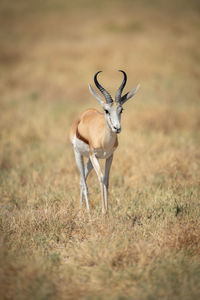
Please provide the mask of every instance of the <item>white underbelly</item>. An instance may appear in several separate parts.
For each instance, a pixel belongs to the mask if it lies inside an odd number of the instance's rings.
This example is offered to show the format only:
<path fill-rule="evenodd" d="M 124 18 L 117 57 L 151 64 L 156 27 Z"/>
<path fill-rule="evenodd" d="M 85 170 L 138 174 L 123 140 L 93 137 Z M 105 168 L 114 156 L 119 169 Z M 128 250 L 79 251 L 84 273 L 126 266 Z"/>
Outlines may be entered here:
<path fill-rule="evenodd" d="M 89 157 L 89 145 L 81 140 L 79 139 L 75 136 L 73 140 L 73 143 L 74 149 L 82 155 L 86 157 Z M 112 154 L 115 149 L 116 148 L 111 148 L 113 149 L 93 149 L 93 151 L 96 157 L 99 158 L 103 159 L 107 158 Z"/>

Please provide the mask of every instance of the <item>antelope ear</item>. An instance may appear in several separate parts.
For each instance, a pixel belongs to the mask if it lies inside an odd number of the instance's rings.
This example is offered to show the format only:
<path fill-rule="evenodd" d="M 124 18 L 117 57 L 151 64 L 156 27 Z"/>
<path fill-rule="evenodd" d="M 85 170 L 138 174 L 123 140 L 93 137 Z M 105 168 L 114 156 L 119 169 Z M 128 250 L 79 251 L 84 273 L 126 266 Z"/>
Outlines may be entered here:
<path fill-rule="evenodd" d="M 140 84 L 138 84 L 136 88 L 131 91 L 127 93 L 122 97 L 121 98 L 120 102 L 122 106 L 127 100 L 128 100 L 135 95 L 139 88 L 140 88 Z"/>
<path fill-rule="evenodd" d="M 104 107 L 104 103 L 101 98 L 100 96 L 93 88 L 90 84 L 88 84 L 89 86 L 89 90 L 92 95 L 98 102 L 101 106 L 102 107 Z"/>

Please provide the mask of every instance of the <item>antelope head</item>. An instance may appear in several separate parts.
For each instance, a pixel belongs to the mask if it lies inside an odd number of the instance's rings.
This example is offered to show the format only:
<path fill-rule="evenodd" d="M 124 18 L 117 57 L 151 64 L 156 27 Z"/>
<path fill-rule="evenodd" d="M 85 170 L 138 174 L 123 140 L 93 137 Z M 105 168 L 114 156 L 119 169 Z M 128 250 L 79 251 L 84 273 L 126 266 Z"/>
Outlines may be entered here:
<path fill-rule="evenodd" d="M 93 88 L 89 83 L 89 89 L 91 93 L 101 106 L 103 108 L 105 116 L 105 119 L 112 132 L 116 133 L 120 133 L 121 131 L 121 116 L 123 109 L 123 104 L 128 100 L 135 95 L 140 86 L 138 84 L 136 88 L 122 96 L 122 92 L 126 84 L 127 80 L 127 76 L 125 72 L 121 70 L 118 71 L 122 72 L 124 77 L 122 82 L 116 93 L 115 98 L 115 102 L 112 98 L 108 91 L 100 85 L 97 79 L 98 74 L 103 71 L 98 71 L 94 76 L 94 82 L 96 86 L 101 92 L 105 98 L 106 102 L 103 101 L 100 96 Z"/>

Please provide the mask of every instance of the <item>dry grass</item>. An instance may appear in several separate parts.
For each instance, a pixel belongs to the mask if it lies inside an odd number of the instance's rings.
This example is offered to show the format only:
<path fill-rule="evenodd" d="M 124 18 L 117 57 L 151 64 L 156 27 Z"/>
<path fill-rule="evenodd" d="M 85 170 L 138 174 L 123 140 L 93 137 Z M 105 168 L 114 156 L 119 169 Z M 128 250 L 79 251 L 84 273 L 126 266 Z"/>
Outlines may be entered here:
<path fill-rule="evenodd" d="M 198 1 L 174 1 L 170 4 L 165 1 L 119 1 L 42 1 L 5 1 L 0 3 L 0 61 L 1 65 L 0 100 L 0 209 L 0 283 L 1 299 L 119 299 L 173 299 L 194 300 L 200 298 L 200 188 L 200 156 L 199 152 L 200 140 L 199 84 L 200 74 L 199 36 L 200 22 Z M 102 81 L 113 94 L 121 79 L 117 71 L 120 67 L 128 72 L 127 89 L 134 88 L 139 81 L 142 88 L 133 101 L 126 104 L 122 122 L 123 129 L 119 139 L 119 148 L 116 152 L 111 173 L 109 212 L 108 218 L 102 218 L 98 180 L 93 172 L 88 180 L 92 215 L 90 222 L 85 210 L 79 212 L 79 178 L 68 137 L 69 128 L 76 115 L 88 107 L 98 107 L 88 92 L 87 82 L 92 82 L 94 72 L 103 69 Z"/>

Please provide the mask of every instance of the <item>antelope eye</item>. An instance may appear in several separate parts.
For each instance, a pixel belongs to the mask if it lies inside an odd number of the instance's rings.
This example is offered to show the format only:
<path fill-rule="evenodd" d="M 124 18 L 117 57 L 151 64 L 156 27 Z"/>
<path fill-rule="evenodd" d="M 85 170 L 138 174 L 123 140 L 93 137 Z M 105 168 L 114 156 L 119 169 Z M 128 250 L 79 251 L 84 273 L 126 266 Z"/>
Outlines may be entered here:
<path fill-rule="evenodd" d="M 105 113 L 108 114 L 109 114 L 109 111 L 105 109 Z"/>
<path fill-rule="evenodd" d="M 123 108 L 121 108 L 120 111 L 121 114 L 123 112 Z"/>

